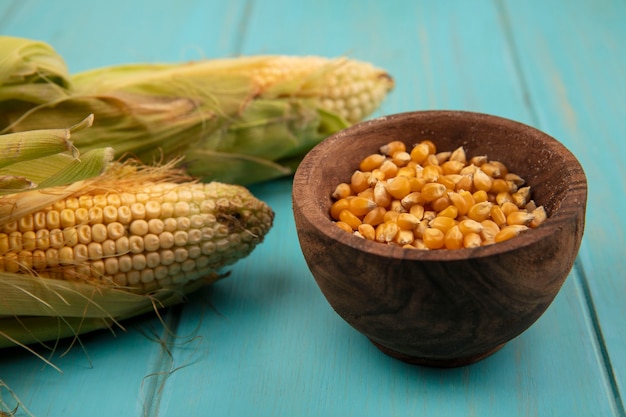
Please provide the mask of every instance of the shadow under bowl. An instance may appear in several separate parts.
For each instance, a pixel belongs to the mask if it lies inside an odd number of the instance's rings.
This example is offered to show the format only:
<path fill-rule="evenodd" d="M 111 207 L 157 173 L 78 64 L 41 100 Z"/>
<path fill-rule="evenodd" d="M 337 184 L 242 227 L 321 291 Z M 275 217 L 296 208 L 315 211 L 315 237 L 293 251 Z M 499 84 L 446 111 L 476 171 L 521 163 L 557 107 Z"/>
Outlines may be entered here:
<path fill-rule="evenodd" d="M 297 169 L 293 184 L 293 210 L 299 242 L 308 267 L 329 304 L 347 323 L 371 340 L 380 350 L 391 356 L 410 363 L 441 367 L 464 366 L 485 358 L 530 327 L 547 309 L 567 278 L 579 250 L 584 228 L 587 193 L 587 181 L 580 163 L 560 142 L 533 127 L 500 117 L 472 112 L 438 110 L 395 114 L 360 123 L 331 136 L 310 151 Z M 366 240 L 347 233 L 335 225 L 330 217 L 331 195 L 338 183 L 347 182 L 365 156 L 378 152 L 380 146 L 393 140 L 403 140 L 409 147 L 424 139 L 431 139 L 440 151 L 451 151 L 462 145 L 469 156 L 480 155 L 503 162 L 531 186 L 533 200 L 547 210 L 548 218 L 539 228 L 531 229 L 510 240 L 483 247 L 453 250 L 413 250 Z"/>

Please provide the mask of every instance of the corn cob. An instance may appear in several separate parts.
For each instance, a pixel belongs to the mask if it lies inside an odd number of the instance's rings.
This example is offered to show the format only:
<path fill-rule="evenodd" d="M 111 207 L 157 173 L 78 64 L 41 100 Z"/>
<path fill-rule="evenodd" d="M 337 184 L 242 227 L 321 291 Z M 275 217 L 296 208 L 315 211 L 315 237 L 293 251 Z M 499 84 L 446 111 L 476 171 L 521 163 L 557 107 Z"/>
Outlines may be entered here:
<path fill-rule="evenodd" d="M 109 326 L 125 318 L 180 301 L 183 295 L 220 278 L 225 267 L 248 255 L 262 241 L 272 225 L 274 211 L 241 186 L 214 182 L 206 183 L 183 181 L 167 167 L 138 169 L 131 164 L 113 166 L 102 176 L 66 187 L 24 192 L 0 197 L 0 347 L 44 341 Z M 47 204 L 44 208 L 29 204 L 43 194 Z M 35 329 L 26 326 L 28 321 L 39 324 Z"/>
<path fill-rule="evenodd" d="M 69 75 L 61 58 L 48 45 L 23 39 L 0 37 L 0 49 L 21 50 L 23 54 L 13 54 L 11 60 L 21 60 L 29 64 L 14 64 L 22 76 L 15 80 L 0 79 L 0 90 L 7 88 L 6 95 L 0 95 L 0 133 L 45 128 L 53 121 L 72 124 L 90 114 L 96 115 L 92 129 L 76 134 L 74 142 L 81 152 L 104 145 L 115 148 L 117 157 L 130 154 L 146 163 L 162 158 L 166 161 L 182 156 L 188 173 L 206 181 L 213 180 L 244 185 L 291 174 L 305 153 L 327 136 L 367 117 L 377 109 L 393 86 L 393 81 L 387 73 L 365 62 L 343 58 L 333 59 L 311 56 L 253 56 L 171 64 L 141 64 L 110 67 Z M 36 66 L 40 63 L 48 65 L 42 69 Z M 42 95 L 35 94 L 41 87 Z"/>

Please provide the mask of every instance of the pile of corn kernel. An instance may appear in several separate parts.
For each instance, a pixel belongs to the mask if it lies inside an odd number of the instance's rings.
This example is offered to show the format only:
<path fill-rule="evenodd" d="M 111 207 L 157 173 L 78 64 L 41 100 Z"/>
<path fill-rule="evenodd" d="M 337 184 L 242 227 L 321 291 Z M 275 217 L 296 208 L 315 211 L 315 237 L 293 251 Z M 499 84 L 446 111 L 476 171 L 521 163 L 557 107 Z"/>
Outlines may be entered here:
<path fill-rule="evenodd" d="M 334 201 L 329 211 L 337 226 L 361 238 L 406 248 L 430 250 L 472 248 L 496 243 L 515 237 L 527 229 L 537 227 L 546 220 L 547 214 L 543 206 L 537 206 L 531 198 L 530 188 L 520 176 L 509 171 L 504 163 L 479 156 L 468 158 L 463 146 L 451 151 L 439 151 L 431 140 L 423 140 L 409 149 L 400 141 L 392 141 L 380 147 L 380 153 L 371 154 L 364 158 L 348 182 L 338 184 L 332 195 Z"/>

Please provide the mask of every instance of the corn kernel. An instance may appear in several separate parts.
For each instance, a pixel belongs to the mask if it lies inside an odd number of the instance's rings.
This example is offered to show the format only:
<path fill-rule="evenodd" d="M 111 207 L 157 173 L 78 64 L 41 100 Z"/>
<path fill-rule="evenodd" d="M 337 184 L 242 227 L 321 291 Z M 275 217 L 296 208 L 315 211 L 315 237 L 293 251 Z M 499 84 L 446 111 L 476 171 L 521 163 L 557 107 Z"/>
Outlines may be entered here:
<path fill-rule="evenodd" d="M 406 177 L 394 177 L 396 178 L 389 179 L 386 184 L 387 192 L 392 196 L 397 199 L 401 199 L 407 195 L 411 192 L 410 180 Z"/>
<path fill-rule="evenodd" d="M 412 230 L 408 230 L 400 229 L 397 233 L 395 237 L 395 242 L 399 245 L 403 246 L 406 245 L 410 245 L 414 240 L 414 234 Z"/>
<path fill-rule="evenodd" d="M 342 210 L 339 214 L 339 220 L 347 224 L 351 227 L 352 230 L 357 230 L 359 225 L 362 224 L 361 220 L 349 210 L 345 209 L 346 210 Z"/>
<path fill-rule="evenodd" d="M 404 167 L 411 161 L 411 157 L 409 153 L 405 151 L 398 151 L 392 154 L 391 161 L 398 167 Z"/>
<path fill-rule="evenodd" d="M 495 242 L 501 242 L 510 239 L 519 235 L 519 234 L 527 229 L 527 227 L 522 225 L 510 225 L 503 228 L 498 232 L 494 238 Z"/>
<path fill-rule="evenodd" d="M 425 201 L 430 202 L 435 200 L 446 195 L 447 190 L 445 186 L 441 184 L 437 183 L 427 183 L 422 187 L 421 196 Z"/>
<path fill-rule="evenodd" d="M 473 248 L 478 247 L 482 245 L 482 239 L 478 233 L 469 233 L 463 236 L 463 247 L 468 248 Z"/>
<path fill-rule="evenodd" d="M 332 197 L 336 200 L 350 196 L 352 192 L 352 190 L 349 184 L 345 183 L 340 183 L 335 189 L 332 194 Z"/>
<path fill-rule="evenodd" d="M 469 210 L 467 214 L 470 219 L 480 222 L 488 218 L 490 214 L 491 208 L 493 204 L 487 201 L 486 202 L 482 202 L 474 204 Z"/>
<path fill-rule="evenodd" d="M 463 235 L 465 235 L 471 233 L 480 233 L 483 229 L 483 227 L 481 223 L 477 221 L 470 219 L 465 219 L 461 221 L 458 224 L 459 229 Z"/>
<path fill-rule="evenodd" d="M 529 226 L 533 228 L 537 227 L 541 224 L 546 221 L 547 217 L 546 211 L 545 210 L 543 206 L 540 206 L 531 211 L 531 212 L 534 217 L 532 221 L 530 222 Z"/>
<path fill-rule="evenodd" d="M 331 205 L 330 212 L 332 218 L 337 221 L 339 220 L 339 216 L 340 212 L 349 208 L 349 203 L 347 199 L 341 199 L 336 201 Z"/>
<path fill-rule="evenodd" d="M 434 228 L 427 228 L 423 233 L 422 239 L 426 247 L 430 249 L 439 249 L 443 247 L 445 243 L 445 237 L 444 232 L 438 229 Z"/>
<path fill-rule="evenodd" d="M 374 226 L 376 226 L 383 222 L 386 211 L 387 210 L 383 207 L 380 206 L 373 209 L 364 216 L 362 222 Z"/>
<path fill-rule="evenodd" d="M 463 147 L 461 146 L 460 146 L 452 152 L 449 158 L 450 161 L 456 161 L 460 162 L 465 165 L 467 161 L 466 157 L 466 153 Z"/>
<path fill-rule="evenodd" d="M 507 225 L 523 225 L 528 226 L 533 219 L 534 219 L 534 215 L 525 211 L 518 211 L 510 213 L 507 217 Z"/>
<path fill-rule="evenodd" d="M 354 215 L 358 217 L 362 217 L 370 211 L 377 206 L 375 202 L 371 200 L 361 197 L 352 197 L 348 199 L 349 209 Z"/>
<path fill-rule="evenodd" d="M 370 172 L 375 169 L 380 167 L 382 163 L 386 160 L 385 156 L 378 153 L 374 153 L 367 156 L 360 162 L 359 169 L 364 172 Z"/>
<path fill-rule="evenodd" d="M 401 229 L 406 230 L 411 230 L 421 221 L 417 217 L 412 214 L 408 213 L 400 213 L 396 220 L 396 222 Z"/>
<path fill-rule="evenodd" d="M 445 233 L 452 227 L 457 225 L 457 220 L 447 217 L 437 216 L 428 223 L 431 228 L 435 228 L 440 230 Z"/>
<path fill-rule="evenodd" d="M 430 153 L 429 145 L 423 142 L 413 147 L 410 153 L 411 159 L 412 160 L 421 165 L 427 158 Z"/>
<path fill-rule="evenodd" d="M 350 185 L 354 194 L 358 193 L 364 190 L 369 187 L 368 180 L 367 176 L 362 171 L 358 170 L 352 174 Z"/>
<path fill-rule="evenodd" d="M 406 151 L 406 145 L 401 141 L 393 141 L 381 146 L 379 149 L 380 153 L 384 155 L 388 156 L 392 155 L 397 152 L 402 152 Z"/>
<path fill-rule="evenodd" d="M 365 223 L 364 223 L 360 225 L 359 225 L 357 230 L 361 235 L 363 237 L 366 239 L 371 240 L 375 240 L 375 229 L 373 225 Z"/>
<path fill-rule="evenodd" d="M 463 235 L 459 229 L 460 228 L 456 225 L 449 229 L 445 234 L 444 239 L 444 244 L 447 249 L 460 249 L 463 245 Z"/>

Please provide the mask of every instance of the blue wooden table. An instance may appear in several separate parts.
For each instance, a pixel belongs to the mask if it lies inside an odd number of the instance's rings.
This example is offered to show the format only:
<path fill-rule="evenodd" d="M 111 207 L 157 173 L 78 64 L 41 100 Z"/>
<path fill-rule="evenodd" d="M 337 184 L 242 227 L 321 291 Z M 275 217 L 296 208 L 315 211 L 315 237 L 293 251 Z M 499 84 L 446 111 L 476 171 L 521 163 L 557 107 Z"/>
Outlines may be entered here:
<path fill-rule="evenodd" d="M 276 222 L 264 244 L 232 268 L 230 278 L 194 294 L 187 304 L 170 309 L 162 316 L 170 332 L 152 315 L 125 322 L 126 331 L 93 333 L 67 351 L 64 344 L 48 357 L 54 368 L 22 349 L 0 351 L 0 399 L 8 413 L 21 400 L 16 415 L 53 416 L 269 416 L 372 417 L 389 416 L 538 416 L 625 417 L 626 381 L 626 214 L 626 163 L 626 3 L 622 0 L 478 0 L 474 1 L 284 0 L 112 0 L 96 2 L 73 0 L 1 0 L 0 5 L 0 33 L 47 41 L 65 58 L 72 72 L 119 63 L 173 61 L 244 54 L 345 55 L 370 62 L 391 72 L 397 86 L 376 115 L 419 109 L 462 109 L 496 114 L 530 124 L 558 138 L 579 158 L 588 176 L 589 194 L 586 231 L 577 262 L 560 294 L 539 321 L 493 356 L 471 366 L 446 370 L 411 366 L 385 356 L 333 312 L 315 284 L 298 247 L 292 214 L 290 178 L 251 187 L 253 192 L 276 210 Z"/>

